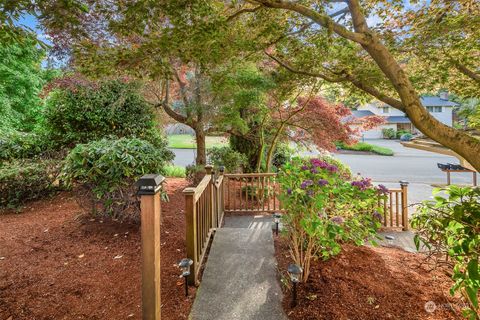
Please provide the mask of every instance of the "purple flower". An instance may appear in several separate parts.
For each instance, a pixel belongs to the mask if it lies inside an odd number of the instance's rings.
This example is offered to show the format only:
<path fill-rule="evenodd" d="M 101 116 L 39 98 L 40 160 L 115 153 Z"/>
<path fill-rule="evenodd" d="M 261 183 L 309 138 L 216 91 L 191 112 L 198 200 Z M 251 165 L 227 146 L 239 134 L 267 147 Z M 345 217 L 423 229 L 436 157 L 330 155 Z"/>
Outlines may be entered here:
<path fill-rule="evenodd" d="M 332 172 L 336 172 L 338 171 L 338 167 L 334 165 L 328 165 L 328 167 L 326 169 L 331 172 L 334 173 Z"/>
<path fill-rule="evenodd" d="M 381 184 L 380 183 L 377 187 L 377 190 L 379 194 L 387 194 L 389 191 L 389 189 L 383 185 Z"/>
<path fill-rule="evenodd" d="M 328 167 L 329 166 L 326 162 L 319 159 L 311 159 L 310 162 L 314 167 L 316 167 L 324 169 Z"/>
<path fill-rule="evenodd" d="M 318 181 L 318 185 L 320 186 L 324 186 L 329 184 L 329 182 L 327 180 L 323 179 L 319 179 Z"/>
<path fill-rule="evenodd" d="M 310 171 L 312 174 L 317 174 L 318 172 L 316 168 L 311 168 Z"/>
<path fill-rule="evenodd" d="M 309 168 L 309 167 L 305 165 L 300 168 L 305 171 L 310 169 Z"/>
<path fill-rule="evenodd" d="M 313 184 L 313 181 L 311 180 L 304 180 L 301 185 L 301 187 L 300 185 L 301 189 L 305 189 L 309 186 Z"/>
<path fill-rule="evenodd" d="M 287 194 L 290 195 L 292 194 L 292 189 L 288 188 L 287 190 Z"/>
<path fill-rule="evenodd" d="M 382 220 L 382 216 L 379 212 L 375 210 L 372 215 L 374 219 L 379 221 L 380 223 Z"/>
<path fill-rule="evenodd" d="M 332 217 L 331 220 L 333 223 L 338 224 L 338 225 L 343 224 L 344 220 L 343 218 L 339 216 L 334 216 L 336 217 Z"/>
<path fill-rule="evenodd" d="M 351 184 L 353 186 L 358 188 L 363 191 L 370 187 L 371 187 L 371 179 L 367 178 L 362 178 L 364 179 L 352 181 Z"/>

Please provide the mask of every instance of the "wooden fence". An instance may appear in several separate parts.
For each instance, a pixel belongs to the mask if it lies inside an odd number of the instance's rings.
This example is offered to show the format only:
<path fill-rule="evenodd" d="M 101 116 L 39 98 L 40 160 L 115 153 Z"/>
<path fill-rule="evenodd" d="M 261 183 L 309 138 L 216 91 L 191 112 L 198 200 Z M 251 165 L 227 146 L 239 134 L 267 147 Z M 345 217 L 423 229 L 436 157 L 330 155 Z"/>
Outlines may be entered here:
<path fill-rule="evenodd" d="M 280 191 L 276 173 L 249 173 L 245 174 L 225 174 L 224 190 L 225 204 L 225 213 L 251 213 L 274 212 L 281 212 L 283 209 L 278 197 Z M 378 204 L 383 210 L 383 227 L 394 228 L 401 228 L 408 231 L 408 210 L 407 189 L 408 183 L 401 181 L 399 189 L 389 189 L 386 199 L 381 199 Z"/>
<path fill-rule="evenodd" d="M 278 197 L 279 193 L 279 186 L 276 173 L 249 173 L 247 174 L 225 174 L 224 192 L 225 200 L 225 212 L 230 213 L 238 213 L 249 212 L 254 213 L 283 211 Z"/>
<path fill-rule="evenodd" d="M 198 283 L 198 278 L 201 266 L 212 235 L 215 230 L 222 225 L 224 213 L 224 177 L 221 173 L 217 175 L 213 172 L 211 166 L 206 166 L 207 173 L 200 183 L 195 187 L 186 188 L 183 192 L 185 196 L 186 236 L 187 257 L 193 261 L 191 274 L 188 279 L 189 283 L 194 285 Z"/>

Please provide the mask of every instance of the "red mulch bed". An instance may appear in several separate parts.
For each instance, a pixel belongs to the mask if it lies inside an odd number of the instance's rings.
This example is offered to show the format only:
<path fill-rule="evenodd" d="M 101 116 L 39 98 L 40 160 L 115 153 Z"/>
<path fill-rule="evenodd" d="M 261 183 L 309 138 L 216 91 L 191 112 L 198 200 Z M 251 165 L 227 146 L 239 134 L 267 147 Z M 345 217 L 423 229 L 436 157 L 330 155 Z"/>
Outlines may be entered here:
<path fill-rule="evenodd" d="M 298 305 L 294 308 L 290 308 L 291 292 L 284 287 L 284 297 L 283 306 L 290 319 L 347 319 L 351 320 L 380 319 L 462 319 L 460 308 L 461 302 L 451 297 L 448 292 L 452 282 L 446 271 L 442 268 L 431 271 L 430 267 L 424 264 L 424 255 L 409 253 L 400 249 L 380 247 L 374 248 L 345 245 L 341 254 L 327 261 L 317 261 L 313 263 L 310 277 L 306 284 L 299 284 L 298 299 Z M 288 254 L 288 244 L 284 238 L 276 238 L 275 243 L 277 260 L 283 277 L 287 275 L 283 272 L 291 261 Z M 431 313 L 425 312 L 425 304 L 428 300 L 436 303 L 437 309 Z"/>
<path fill-rule="evenodd" d="M 141 319 L 141 258 L 139 226 L 111 221 L 91 220 L 85 215 L 77 204 L 72 193 L 62 193 L 50 199 L 29 203 L 20 214 L 0 215 L 0 258 L 0 290 L 0 320 L 13 319 Z M 185 298 L 183 283 L 178 277 L 179 273 L 176 263 L 185 256 L 185 237 L 184 202 L 181 190 L 189 184 L 183 179 L 167 179 L 166 188 L 170 198 L 170 202 L 162 204 L 163 223 L 161 229 L 162 245 L 161 250 L 162 286 L 162 319 L 187 319 L 195 292 L 195 288 L 190 288 L 191 298 Z"/>

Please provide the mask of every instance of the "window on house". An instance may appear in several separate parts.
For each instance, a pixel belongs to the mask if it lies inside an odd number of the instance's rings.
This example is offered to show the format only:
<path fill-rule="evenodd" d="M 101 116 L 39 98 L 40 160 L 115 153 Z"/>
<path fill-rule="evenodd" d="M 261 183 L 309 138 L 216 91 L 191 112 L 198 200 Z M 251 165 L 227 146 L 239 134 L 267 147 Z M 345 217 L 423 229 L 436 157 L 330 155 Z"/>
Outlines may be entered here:
<path fill-rule="evenodd" d="M 434 113 L 442 112 L 442 107 L 440 106 L 428 106 L 427 109 L 430 112 L 436 112 Z"/>
<path fill-rule="evenodd" d="M 389 113 L 389 107 L 380 107 L 381 112 L 384 113 Z"/>

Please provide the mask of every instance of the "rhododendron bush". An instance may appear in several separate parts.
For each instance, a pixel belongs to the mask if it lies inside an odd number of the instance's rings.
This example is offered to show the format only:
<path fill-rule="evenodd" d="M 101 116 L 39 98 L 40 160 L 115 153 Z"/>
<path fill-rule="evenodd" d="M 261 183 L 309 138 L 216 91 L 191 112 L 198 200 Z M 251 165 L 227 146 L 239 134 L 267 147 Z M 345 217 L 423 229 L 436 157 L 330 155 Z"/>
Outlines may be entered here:
<path fill-rule="evenodd" d="M 289 240 L 291 258 L 303 268 L 303 282 L 308 279 L 311 260 L 321 258 L 326 260 L 340 252 L 342 243 L 351 243 L 362 246 L 366 241 L 375 244 L 377 230 L 381 225 L 383 209 L 379 201 L 386 197 L 388 190 L 383 186 L 374 187 L 369 179 L 358 176 L 353 177 L 348 169 L 339 162 L 328 157 L 307 159 L 296 158 L 284 166 L 279 173 L 279 181 L 281 188 L 281 197 L 282 205 L 286 211 L 282 218 L 284 229 Z"/>

